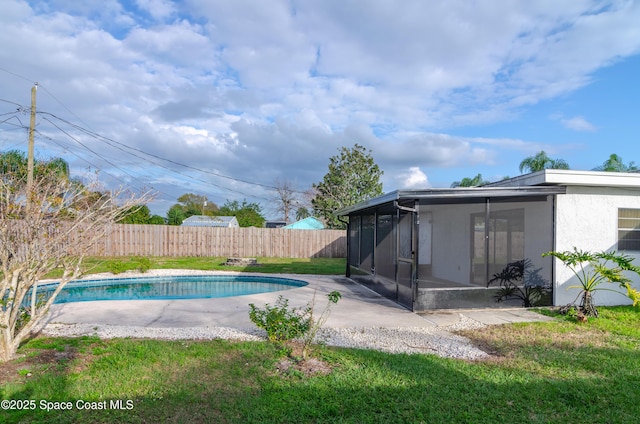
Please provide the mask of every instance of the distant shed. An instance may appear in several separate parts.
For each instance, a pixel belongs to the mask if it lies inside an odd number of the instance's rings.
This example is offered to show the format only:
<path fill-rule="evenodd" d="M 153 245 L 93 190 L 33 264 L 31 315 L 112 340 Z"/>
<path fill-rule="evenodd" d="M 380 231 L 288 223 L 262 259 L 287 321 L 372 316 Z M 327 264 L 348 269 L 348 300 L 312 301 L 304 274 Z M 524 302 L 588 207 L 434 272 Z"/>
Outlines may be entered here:
<path fill-rule="evenodd" d="M 213 216 L 196 215 L 188 217 L 184 220 L 181 226 L 190 227 L 211 227 L 234 228 L 238 228 L 239 224 L 235 216 Z"/>

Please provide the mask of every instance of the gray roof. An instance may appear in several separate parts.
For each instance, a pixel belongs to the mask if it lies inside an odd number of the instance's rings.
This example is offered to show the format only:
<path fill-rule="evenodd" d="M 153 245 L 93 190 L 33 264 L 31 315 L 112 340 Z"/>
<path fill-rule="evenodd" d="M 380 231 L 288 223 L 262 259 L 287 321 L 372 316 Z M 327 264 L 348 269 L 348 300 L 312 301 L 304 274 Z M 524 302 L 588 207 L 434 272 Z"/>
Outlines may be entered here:
<path fill-rule="evenodd" d="M 183 221 L 182 226 L 197 227 L 237 227 L 238 223 L 235 216 L 213 216 L 195 215 L 187 218 Z"/>
<path fill-rule="evenodd" d="M 566 187 L 474 187 L 472 188 L 438 188 L 419 190 L 397 190 L 337 211 L 336 214 L 342 216 L 355 212 L 372 208 L 389 203 L 396 202 L 402 203 L 411 200 L 423 200 L 435 203 L 445 203 L 476 202 L 486 198 L 518 198 L 538 196 L 542 196 L 553 194 L 565 193 Z"/>
<path fill-rule="evenodd" d="M 596 171 L 558 170 L 548 169 L 523 175 L 477 187 L 451 188 L 436 188 L 417 190 L 397 190 L 337 211 L 336 214 L 341 216 L 379 206 L 388 203 L 415 200 L 444 203 L 476 202 L 481 198 L 503 198 L 533 197 L 538 195 L 557 194 L 565 194 L 567 186 L 584 186 L 617 187 L 640 189 L 640 174 Z"/>

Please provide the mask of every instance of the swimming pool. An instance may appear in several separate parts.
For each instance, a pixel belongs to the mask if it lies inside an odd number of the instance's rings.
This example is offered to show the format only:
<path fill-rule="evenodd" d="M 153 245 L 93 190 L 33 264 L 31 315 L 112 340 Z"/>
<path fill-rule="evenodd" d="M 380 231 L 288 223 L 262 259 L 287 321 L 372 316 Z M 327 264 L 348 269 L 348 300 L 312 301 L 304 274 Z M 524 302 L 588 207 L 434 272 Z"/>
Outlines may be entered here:
<path fill-rule="evenodd" d="M 271 292 L 285 290 L 308 285 L 305 281 L 280 277 L 241 275 L 200 275 L 196 276 L 168 276 L 125 278 L 115 278 L 95 280 L 82 280 L 69 282 L 58 295 L 54 303 L 62 303 L 104 300 L 160 300 L 208 298 L 218 298 Z M 37 296 L 44 300 L 49 297 L 57 286 L 57 282 L 39 286 Z"/>

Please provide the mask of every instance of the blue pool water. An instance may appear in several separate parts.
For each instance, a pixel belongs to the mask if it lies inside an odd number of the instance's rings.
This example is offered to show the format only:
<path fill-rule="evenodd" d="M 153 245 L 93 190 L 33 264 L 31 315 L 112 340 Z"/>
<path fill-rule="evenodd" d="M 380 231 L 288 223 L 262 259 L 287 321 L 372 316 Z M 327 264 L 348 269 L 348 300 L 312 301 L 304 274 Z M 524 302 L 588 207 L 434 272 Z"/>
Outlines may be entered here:
<path fill-rule="evenodd" d="M 218 298 L 271 292 L 306 286 L 309 283 L 299 280 L 278 277 L 260 276 L 209 275 L 207 276 L 170 276 L 135 278 L 123 278 L 75 281 L 67 284 L 57 297 L 54 303 L 62 303 L 103 300 L 193 299 L 198 298 Z M 39 286 L 38 295 L 45 298 L 53 292 L 57 283 Z"/>

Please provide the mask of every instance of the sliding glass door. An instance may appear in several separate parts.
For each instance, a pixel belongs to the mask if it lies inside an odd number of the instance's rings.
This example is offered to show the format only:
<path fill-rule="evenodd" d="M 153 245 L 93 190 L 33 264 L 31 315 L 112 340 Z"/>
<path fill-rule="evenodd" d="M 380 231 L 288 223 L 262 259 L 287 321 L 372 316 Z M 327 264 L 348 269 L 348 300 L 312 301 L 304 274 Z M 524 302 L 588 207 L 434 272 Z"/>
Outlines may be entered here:
<path fill-rule="evenodd" d="M 509 263 L 524 258 L 524 208 L 491 212 L 488 217 L 484 214 L 471 214 L 471 281 L 476 284 L 486 284 L 494 275 L 500 271 Z"/>

